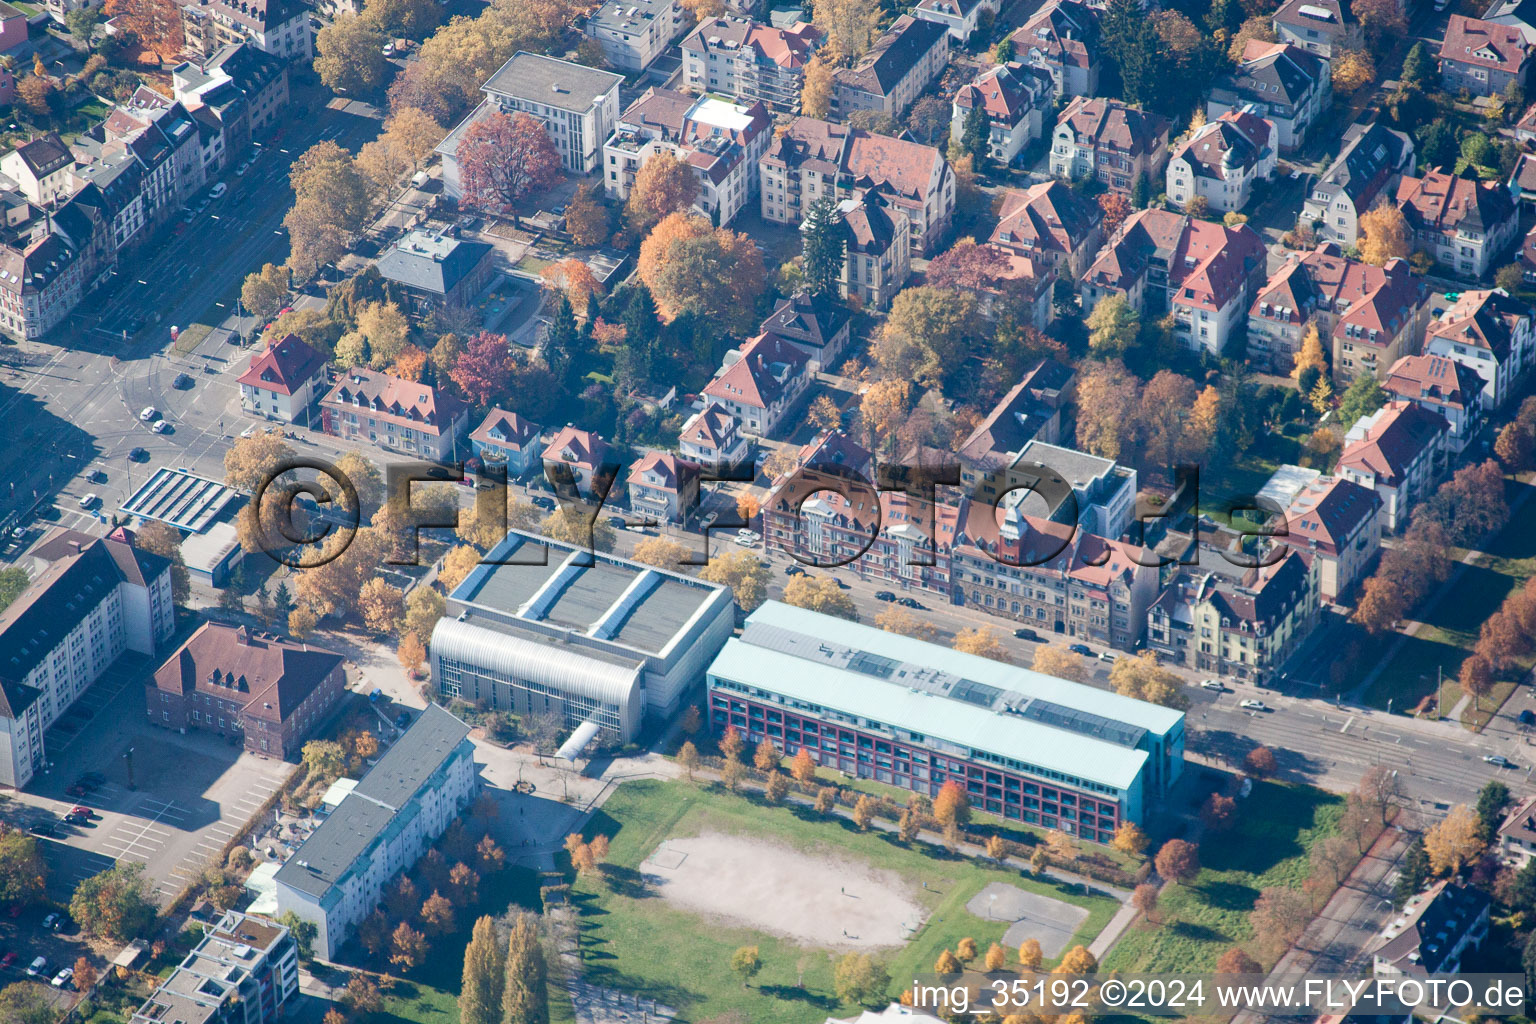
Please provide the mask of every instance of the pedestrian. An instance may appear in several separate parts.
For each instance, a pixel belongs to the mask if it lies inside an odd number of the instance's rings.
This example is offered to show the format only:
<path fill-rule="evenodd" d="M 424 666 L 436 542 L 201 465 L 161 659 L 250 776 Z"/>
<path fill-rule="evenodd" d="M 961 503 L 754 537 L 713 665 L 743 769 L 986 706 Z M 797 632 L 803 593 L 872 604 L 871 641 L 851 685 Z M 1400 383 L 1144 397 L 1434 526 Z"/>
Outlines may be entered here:
<path fill-rule="evenodd" d="M 845 896 L 845 889 L 844 887 L 840 887 L 840 894 L 844 894 Z"/>

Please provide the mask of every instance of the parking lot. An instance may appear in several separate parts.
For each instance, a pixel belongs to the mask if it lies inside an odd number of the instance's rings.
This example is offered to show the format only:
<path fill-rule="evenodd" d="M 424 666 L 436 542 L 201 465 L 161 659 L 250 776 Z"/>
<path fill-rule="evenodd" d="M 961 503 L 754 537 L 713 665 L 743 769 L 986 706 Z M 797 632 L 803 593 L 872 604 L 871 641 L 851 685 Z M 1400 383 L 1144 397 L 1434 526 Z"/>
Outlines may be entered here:
<path fill-rule="evenodd" d="M 50 768 L 0 811 L 23 829 L 41 822 L 53 822 L 57 833 L 41 842 L 49 869 L 49 897 L 66 903 L 76 884 L 122 860 L 143 863 L 159 899 L 171 898 L 217 860 L 222 850 L 294 771 L 297 766 L 243 752 L 236 738 L 200 733 L 182 734 L 148 725 L 144 714 L 143 665 L 136 672 L 120 663 L 75 705 L 98 709 L 93 717 L 69 716 L 72 735 L 49 730 Z M 76 804 L 92 810 L 89 821 L 67 823 L 64 818 Z M 70 789 L 90 772 L 101 780 L 83 795 Z"/>

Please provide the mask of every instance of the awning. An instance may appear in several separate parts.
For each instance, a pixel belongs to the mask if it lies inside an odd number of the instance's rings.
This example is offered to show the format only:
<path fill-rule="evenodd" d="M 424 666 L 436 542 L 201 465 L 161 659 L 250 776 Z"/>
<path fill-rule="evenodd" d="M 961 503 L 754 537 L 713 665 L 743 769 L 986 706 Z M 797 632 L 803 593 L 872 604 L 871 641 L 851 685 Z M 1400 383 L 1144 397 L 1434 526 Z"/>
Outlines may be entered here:
<path fill-rule="evenodd" d="M 557 758 L 573 761 L 592 741 L 601 729 L 596 721 L 588 720 L 580 724 L 556 752 Z"/>

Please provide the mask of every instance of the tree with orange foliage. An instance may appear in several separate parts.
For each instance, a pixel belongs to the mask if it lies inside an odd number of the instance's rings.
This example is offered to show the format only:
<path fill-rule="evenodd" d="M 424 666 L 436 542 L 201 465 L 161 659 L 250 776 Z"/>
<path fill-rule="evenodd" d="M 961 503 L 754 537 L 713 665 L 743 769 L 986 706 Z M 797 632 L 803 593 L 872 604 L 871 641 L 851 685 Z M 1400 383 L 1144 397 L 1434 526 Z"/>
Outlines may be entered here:
<path fill-rule="evenodd" d="M 717 324 L 724 330 L 746 331 L 756 324 L 756 303 L 767 283 L 761 253 L 746 235 L 713 226 L 708 219 L 679 212 L 665 217 L 647 236 L 641 247 L 637 271 L 654 298 L 660 317 L 669 322 L 684 312 L 692 312 L 703 321 Z"/>
<path fill-rule="evenodd" d="M 627 228 L 636 239 L 669 215 L 689 210 L 697 197 L 699 186 L 697 176 L 689 165 L 671 154 L 661 153 L 648 158 L 636 175 L 627 197 L 624 214 Z"/>
<path fill-rule="evenodd" d="M 1122 193 L 1110 191 L 1098 196 L 1098 202 L 1103 211 L 1103 229 L 1106 237 L 1110 236 L 1135 211 L 1128 197 Z"/>
<path fill-rule="evenodd" d="M 970 812 L 969 798 L 964 789 L 957 781 L 951 780 L 944 783 L 933 801 L 933 816 L 943 825 L 963 825 L 969 820 Z"/>
<path fill-rule="evenodd" d="M 403 379 L 418 382 L 423 380 L 427 358 L 426 352 L 412 344 L 407 344 L 396 357 L 390 372 Z"/>
<path fill-rule="evenodd" d="M 172 0 L 109 0 L 104 9 L 108 19 L 115 19 L 119 33 L 130 33 L 137 38 L 143 51 L 163 61 L 178 54 L 184 45 L 180 7 Z"/>
<path fill-rule="evenodd" d="M 581 260 L 569 258 L 545 268 L 540 275 L 548 287 L 564 292 L 576 315 L 585 318 L 591 314 L 593 297 L 601 291 L 601 286 L 587 264 Z"/>

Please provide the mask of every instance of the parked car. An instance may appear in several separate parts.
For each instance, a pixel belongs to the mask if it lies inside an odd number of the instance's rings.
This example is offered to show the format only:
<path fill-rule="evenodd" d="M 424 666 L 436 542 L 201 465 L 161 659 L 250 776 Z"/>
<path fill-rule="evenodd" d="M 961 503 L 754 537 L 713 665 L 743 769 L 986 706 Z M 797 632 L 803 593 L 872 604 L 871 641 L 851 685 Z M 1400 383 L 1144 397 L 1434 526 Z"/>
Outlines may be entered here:
<path fill-rule="evenodd" d="M 1108 651 L 1098 653 L 1097 657 L 1101 662 L 1111 663 L 1117 660 L 1117 656 L 1113 653 Z"/>
<path fill-rule="evenodd" d="M 1077 643 L 1068 646 L 1070 652 L 1083 656 L 1093 656 L 1092 649 L 1083 644 Z"/>
<path fill-rule="evenodd" d="M 796 564 L 792 564 L 784 568 L 784 575 L 791 577 L 807 574 L 805 569 Z"/>
<path fill-rule="evenodd" d="M 77 501 L 80 508 L 89 510 L 95 506 L 99 500 L 98 495 L 92 492 L 83 496 Z"/>
<path fill-rule="evenodd" d="M 897 600 L 897 596 L 894 592 L 888 591 L 878 591 L 875 595 L 876 600 L 889 603 L 893 603 Z"/>
<path fill-rule="evenodd" d="M 1259 711 L 1267 711 L 1269 710 L 1266 704 L 1258 699 L 1244 699 L 1240 701 L 1240 707 L 1246 710 Z"/>
<path fill-rule="evenodd" d="M 609 516 L 606 521 L 608 525 L 616 529 L 622 529 L 627 526 L 627 521 L 622 516 Z"/>
<path fill-rule="evenodd" d="M 74 974 L 72 968 L 65 967 L 52 978 L 51 985 L 56 988 L 63 988 L 69 986 Z"/>
<path fill-rule="evenodd" d="M 8 968 L 15 964 L 18 958 L 18 954 L 13 951 L 7 951 L 2 955 L 0 955 L 0 967 Z"/>
<path fill-rule="evenodd" d="M 94 788 L 98 788 L 105 783 L 106 779 L 102 773 L 95 771 L 90 771 L 83 774 L 76 780 L 87 786 Z"/>
<path fill-rule="evenodd" d="M 89 820 L 94 817 L 94 812 L 89 808 L 82 805 L 76 805 L 67 813 L 67 817 L 72 819 Z"/>
<path fill-rule="evenodd" d="M 1515 763 L 1503 755 L 1498 755 L 1485 755 L 1483 758 L 1484 762 L 1502 768 L 1512 768 L 1516 767 Z"/>
<path fill-rule="evenodd" d="M 45 916 L 42 922 L 43 930 L 56 931 L 60 929 L 62 922 L 62 915 L 57 912 L 52 912 Z"/>
<path fill-rule="evenodd" d="M 239 436 L 243 439 L 248 439 L 255 435 L 259 430 L 259 426 L 254 424 L 241 431 Z"/>
<path fill-rule="evenodd" d="M 237 176 L 243 176 L 248 170 L 251 162 L 248 160 L 241 163 L 237 168 L 235 172 Z"/>
<path fill-rule="evenodd" d="M 148 422 L 159 418 L 159 412 L 154 406 L 149 406 L 140 411 L 139 418 L 141 421 Z"/>
<path fill-rule="evenodd" d="M 1536 725 L 1536 712 L 1527 709 L 1520 712 L 1518 717 L 1519 725 L 1526 726 Z"/>
<path fill-rule="evenodd" d="M 221 181 L 217 183 L 210 189 L 209 196 L 210 200 L 219 200 L 227 191 L 227 184 Z"/>
<path fill-rule="evenodd" d="M 57 832 L 57 827 L 55 823 L 51 821 L 37 821 L 29 829 L 30 833 L 36 836 L 50 838 L 55 836 Z"/>
<path fill-rule="evenodd" d="M 31 962 L 26 969 L 26 974 L 33 977 L 41 975 L 46 969 L 47 965 L 47 961 L 46 957 L 38 956 Z"/>
<path fill-rule="evenodd" d="M 536 495 L 530 499 L 531 503 L 536 506 L 547 511 L 554 511 L 556 506 L 554 501 L 546 496 Z"/>
<path fill-rule="evenodd" d="M 1219 680 L 1213 679 L 1206 679 L 1201 681 L 1199 685 L 1203 688 L 1215 692 L 1225 692 L 1226 687 Z"/>
<path fill-rule="evenodd" d="M 128 454 L 129 461 L 138 462 L 142 462 L 147 461 L 149 454 L 146 448 L 140 447 L 134 447 Z"/>

